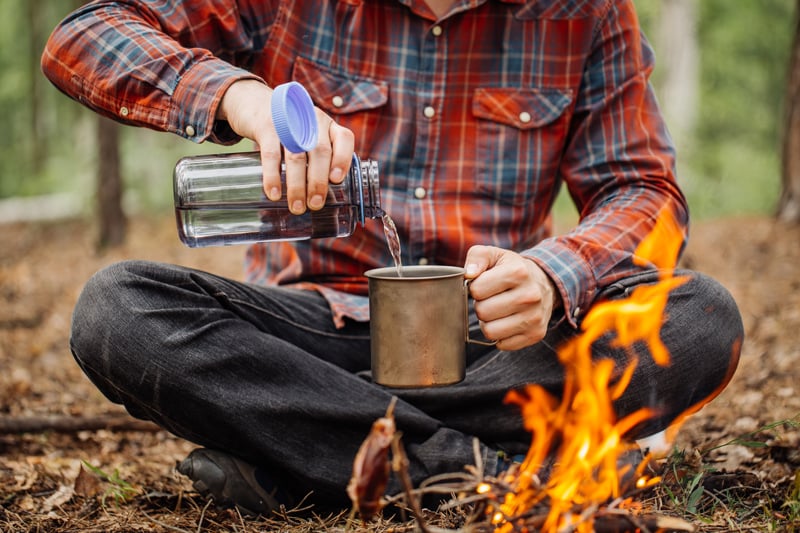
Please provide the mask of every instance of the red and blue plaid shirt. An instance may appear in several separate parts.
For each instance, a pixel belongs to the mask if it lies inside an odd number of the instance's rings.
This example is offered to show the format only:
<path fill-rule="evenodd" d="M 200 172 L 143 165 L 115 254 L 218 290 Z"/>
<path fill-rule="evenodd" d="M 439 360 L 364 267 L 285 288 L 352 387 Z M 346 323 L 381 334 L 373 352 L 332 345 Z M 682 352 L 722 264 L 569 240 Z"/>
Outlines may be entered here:
<path fill-rule="evenodd" d="M 448 14 L 437 20 L 422 0 L 144 0 L 129 2 L 96 1 L 75 12 L 54 32 L 42 57 L 44 72 L 64 92 L 102 114 L 126 123 L 172 132 L 197 142 L 233 143 L 239 140 L 226 124 L 214 119 L 221 96 L 234 80 L 257 77 L 272 86 L 295 79 L 307 88 L 317 106 L 355 133 L 357 155 L 379 161 L 382 207 L 396 221 L 405 263 L 462 265 L 470 245 L 483 244 L 515 250 L 537 262 L 556 281 L 567 317 L 574 324 L 589 307 L 599 289 L 641 268 L 632 260 L 635 247 L 652 228 L 660 208 L 667 206 L 685 230 L 689 220 L 685 200 L 675 181 L 673 148 L 648 81 L 654 54 L 641 34 L 631 0 L 458 0 Z M 249 281 L 316 287 L 328 298 L 338 325 L 346 318 L 367 319 L 365 269 L 393 265 L 379 219 L 369 221 L 348 238 L 254 245 L 248 252 L 246 270 Z M 564 236 L 549 236 L 549 213 L 563 181 L 580 213 L 579 225 Z"/>

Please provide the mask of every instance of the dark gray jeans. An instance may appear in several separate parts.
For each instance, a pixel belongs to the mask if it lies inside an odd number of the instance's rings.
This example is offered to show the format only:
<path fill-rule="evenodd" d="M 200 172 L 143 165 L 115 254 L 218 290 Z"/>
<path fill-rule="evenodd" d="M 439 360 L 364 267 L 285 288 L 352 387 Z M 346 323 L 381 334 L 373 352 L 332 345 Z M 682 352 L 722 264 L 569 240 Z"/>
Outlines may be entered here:
<path fill-rule="evenodd" d="M 87 284 L 74 311 L 71 350 L 82 369 L 111 401 L 123 404 L 133 416 L 154 421 L 176 435 L 203 446 L 227 451 L 266 468 L 287 491 L 302 494 L 312 490 L 317 503 L 346 504 L 345 490 L 355 453 L 375 420 L 383 415 L 393 394 L 400 398 L 394 414 L 411 462 L 410 473 L 415 483 L 437 473 L 458 472 L 474 461 L 473 440 L 479 437 L 486 468 L 494 468 L 498 450 L 524 454 L 531 440 L 522 428 L 518 408 L 502 404 L 508 389 L 535 382 L 558 394 L 564 375 L 553 348 L 575 331 L 564 322 L 537 345 L 513 353 L 470 344 L 466 379 L 458 385 L 429 389 L 391 390 L 369 382 L 370 351 L 369 324 L 350 322 L 342 329 L 335 329 L 327 303 L 317 292 L 251 285 L 177 266 L 139 261 L 117 263 L 97 273 Z M 679 414 L 719 392 L 734 373 L 743 336 L 741 317 L 730 294 L 710 277 L 682 271 L 692 279 L 671 293 L 661 336 L 673 359 L 669 367 L 656 366 L 644 348 L 633 381 L 615 407 L 620 416 L 645 406 L 658 408 L 660 415 L 628 437 L 637 438 L 662 430 Z M 655 282 L 655 272 L 624 280 L 606 289 L 603 298 L 620 297 L 637 284 Z M 600 340 L 594 353 L 626 362 L 628 355 Z M 478 332 L 477 320 L 471 314 L 473 337 Z"/>

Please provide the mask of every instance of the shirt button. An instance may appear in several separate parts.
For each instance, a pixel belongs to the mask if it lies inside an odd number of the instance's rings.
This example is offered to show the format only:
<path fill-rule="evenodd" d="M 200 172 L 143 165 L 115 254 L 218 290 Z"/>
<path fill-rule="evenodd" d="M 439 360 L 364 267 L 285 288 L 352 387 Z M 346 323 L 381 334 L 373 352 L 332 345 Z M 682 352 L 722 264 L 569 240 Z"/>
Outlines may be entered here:
<path fill-rule="evenodd" d="M 424 116 L 427 118 L 433 118 L 435 115 L 435 109 L 431 106 L 426 106 L 423 111 Z"/>
<path fill-rule="evenodd" d="M 428 258 L 423 257 L 418 260 L 418 264 L 423 266 L 429 264 L 429 262 Z"/>
<path fill-rule="evenodd" d="M 185 132 L 187 136 L 191 137 L 195 136 L 196 132 L 195 128 L 191 125 L 187 125 L 185 129 Z"/>
<path fill-rule="evenodd" d="M 344 100 L 341 96 L 337 95 L 332 98 L 332 105 L 338 108 L 342 107 L 344 104 Z"/>
<path fill-rule="evenodd" d="M 433 27 L 432 27 L 431 31 L 433 35 L 433 36 L 438 37 L 438 36 L 442 35 L 443 31 L 442 27 L 438 25 L 437 25 Z"/>
<path fill-rule="evenodd" d="M 414 197 L 418 199 L 422 199 L 426 197 L 427 193 L 426 189 L 422 187 L 417 187 L 414 191 Z"/>
<path fill-rule="evenodd" d="M 119 114 L 124 117 L 128 116 L 129 112 L 128 108 L 126 107 L 121 107 L 119 111 Z"/>
<path fill-rule="evenodd" d="M 527 112 L 524 111 L 519 114 L 519 118 L 520 122 L 525 123 L 529 123 L 532 119 L 531 115 Z"/>

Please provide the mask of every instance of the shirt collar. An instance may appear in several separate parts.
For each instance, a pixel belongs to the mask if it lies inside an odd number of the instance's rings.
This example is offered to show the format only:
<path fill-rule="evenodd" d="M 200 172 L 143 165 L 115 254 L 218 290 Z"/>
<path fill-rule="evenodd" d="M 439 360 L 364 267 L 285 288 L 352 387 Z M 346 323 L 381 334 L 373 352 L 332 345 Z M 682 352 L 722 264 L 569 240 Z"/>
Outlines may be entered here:
<path fill-rule="evenodd" d="M 408 7 L 412 8 L 416 6 L 424 3 L 424 0 L 397 0 L 402 4 Z M 489 0 L 470 0 L 468 8 L 472 9 L 482 4 Z M 530 0 L 497 0 L 503 3 L 516 4 L 523 4 Z"/>

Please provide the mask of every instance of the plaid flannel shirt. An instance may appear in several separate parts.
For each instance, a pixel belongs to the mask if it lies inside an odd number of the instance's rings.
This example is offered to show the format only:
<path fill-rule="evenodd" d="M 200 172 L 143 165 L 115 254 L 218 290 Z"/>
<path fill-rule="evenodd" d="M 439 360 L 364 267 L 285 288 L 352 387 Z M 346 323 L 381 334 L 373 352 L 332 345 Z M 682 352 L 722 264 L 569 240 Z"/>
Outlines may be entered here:
<path fill-rule="evenodd" d="M 46 75 L 65 93 L 100 113 L 124 123 L 172 132 L 197 142 L 235 143 L 240 139 L 214 116 L 223 92 L 236 80 L 255 77 L 272 86 L 295 79 L 307 88 L 317 106 L 354 132 L 358 156 L 379 161 L 382 206 L 396 223 L 403 248 L 402 262 L 462 265 L 470 245 L 483 244 L 515 250 L 537 262 L 552 278 L 561 294 L 567 319 L 575 325 L 601 288 L 642 268 L 632 259 L 637 245 L 653 226 L 660 208 L 667 207 L 686 233 L 689 219 L 685 200 L 675 181 L 673 147 L 648 81 L 655 57 L 640 30 L 631 0 L 460 0 L 438 21 L 422 0 L 158 0 L 122 1 L 99 0 L 76 11 L 53 33 L 41 60 Z M 368 319 L 365 270 L 392 264 L 380 221 L 370 220 L 349 238 L 252 245 L 247 254 L 246 273 L 249 281 L 312 287 L 326 295 L 338 325 L 346 318 Z M 565 235 L 550 236 L 550 210 L 563 181 L 578 209 L 579 224 Z"/>

